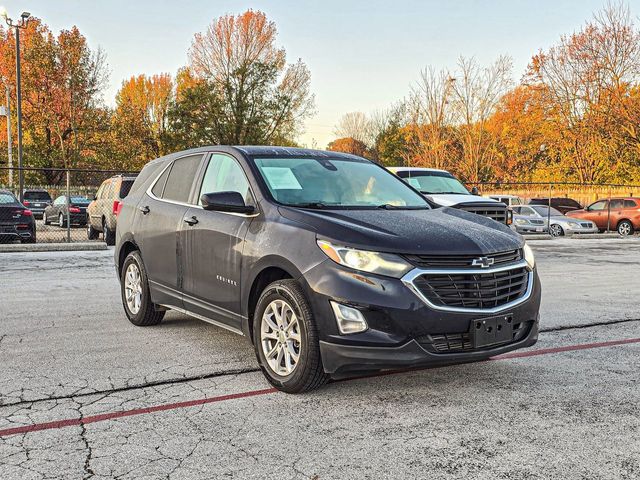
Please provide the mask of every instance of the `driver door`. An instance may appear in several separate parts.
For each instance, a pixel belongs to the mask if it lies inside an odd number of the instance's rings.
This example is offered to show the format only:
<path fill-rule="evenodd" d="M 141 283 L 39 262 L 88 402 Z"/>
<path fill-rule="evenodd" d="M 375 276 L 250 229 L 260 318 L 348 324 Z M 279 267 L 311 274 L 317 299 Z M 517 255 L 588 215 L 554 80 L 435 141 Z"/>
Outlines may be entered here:
<path fill-rule="evenodd" d="M 586 215 L 584 215 L 584 218 L 591 221 L 595 223 L 598 228 L 603 230 L 607 228 L 608 212 L 608 200 L 600 200 L 590 205 L 586 211 Z"/>
<path fill-rule="evenodd" d="M 182 234 L 184 250 L 183 284 L 184 304 L 186 309 L 196 314 L 218 321 L 235 330 L 241 329 L 240 302 L 240 283 L 245 237 L 250 224 L 257 214 L 245 214 L 204 210 L 199 202 L 202 194 L 229 191 L 240 192 L 243 196 L 246 204 L 256 206 L 245 172 L 235 158 L 223 153 L 212 153 L 209 159 L 197 195 L 198 206 L 193 206 L 185 213 L 182 226 Z"/>

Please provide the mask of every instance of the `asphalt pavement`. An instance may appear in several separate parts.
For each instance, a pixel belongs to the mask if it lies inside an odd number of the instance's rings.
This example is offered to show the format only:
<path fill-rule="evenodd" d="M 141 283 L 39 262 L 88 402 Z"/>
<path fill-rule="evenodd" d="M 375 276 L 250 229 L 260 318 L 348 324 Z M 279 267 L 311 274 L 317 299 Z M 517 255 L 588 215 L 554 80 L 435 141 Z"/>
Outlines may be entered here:
<path fill-rule="evenodd" d="M 123 314 L 111 252 L 0 253 L 0 478 L 261 478 L 330 479 L 339 478 L 640 479 L 640 315 L 638 311 L 640 238 L 625 239 L 532 241 L 543 286 L 540 342 L 530 349 L 487 362 L 404 372 L 337 382 L 309 394 L 293 396 L 273 391 L 258 371 L 253 350 L 245 338 L 180 314 L 170 313 L 159 326 L 141 329 L 130 324 Z"/>

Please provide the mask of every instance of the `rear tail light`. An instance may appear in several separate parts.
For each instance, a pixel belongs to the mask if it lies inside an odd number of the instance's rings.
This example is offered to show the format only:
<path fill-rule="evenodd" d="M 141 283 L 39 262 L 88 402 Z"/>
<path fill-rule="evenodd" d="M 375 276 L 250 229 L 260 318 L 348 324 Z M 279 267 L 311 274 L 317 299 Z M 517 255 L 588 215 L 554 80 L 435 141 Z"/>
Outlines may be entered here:
<path fill-rule="evenodd" d="M 513 222 L 513 211 L 511 210 L 507 210 L 506 226 L 507 225 L 511 225 Z"/>
<path fill-rule="evenodd" d="M 117 200 L 113 202 L 113 214 L 116 216 L 118 216 L 121 211 L 122 207 L 122 202 Z"/>
<path fill-rule="evenodd" d="M 15 216 L 16 215 L 28 216 L 28 217 L 33 215 L 32 211 L 28 209 L 23 209 L 25 210 L 16 210 L 13 212 Z"/>
<path fill-rule="evenodd" d="M 69 207 L 69 212 L 72 213 L 79 213 L 81 212 L 80 208 L 76 207 Z"/>
<path fill-rule="evenodd" d="M 24 200 L 23 203 L 24 206 L 29 206 L 30 204 L 30 202 L 26 200 Z"/>

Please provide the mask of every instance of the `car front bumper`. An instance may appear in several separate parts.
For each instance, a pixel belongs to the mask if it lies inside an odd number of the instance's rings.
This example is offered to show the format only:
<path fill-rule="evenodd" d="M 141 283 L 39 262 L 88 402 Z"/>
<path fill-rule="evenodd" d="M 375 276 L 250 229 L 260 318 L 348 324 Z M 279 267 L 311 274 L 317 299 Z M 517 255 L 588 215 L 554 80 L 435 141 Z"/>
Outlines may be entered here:
<path fill-rule="evenodd" d="M 332 374 L 414 366 L 482 360 L 501 353 L 533 345 L 537 340 L 541 290 L 539 278 L 535 269 L 531 275 L 531 287 L 528 297 L 520 303 L 501 309 L 483 312 L 474 311 L 468 312 L 438 310 L 428 305 L 401 280 L 352 271 L 339 266 L 328 260 L 307 271 L 301 279 L 311 303 L 318 329 L 321 355 L 325 371 Z M 470 335 L 472 322 L 504 315 L 511 317 L 515 332 L 512 341 L 476 349 L 467 347 L 464 351 L 453 349 L 442 349 L 442 338 L 452 339 Z M 345 335 L 340 334 L 331 306 L 330 300 L 359 309 L 366 320 L 369 328 L 364 332 Z"/>

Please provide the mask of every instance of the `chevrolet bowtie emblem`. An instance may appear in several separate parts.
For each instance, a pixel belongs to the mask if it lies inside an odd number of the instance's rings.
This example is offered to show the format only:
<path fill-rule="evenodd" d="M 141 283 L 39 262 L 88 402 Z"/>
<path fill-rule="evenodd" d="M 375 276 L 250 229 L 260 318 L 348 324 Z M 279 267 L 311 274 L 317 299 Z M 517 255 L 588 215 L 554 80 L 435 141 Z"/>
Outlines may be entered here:
<path fill-rule="evenodd" d="M 495 263 L 495 259 L 494 258 L 484 257 L 480 257 L 475 259 L 472 261 L 472 266 L 479 266 L 482 268 L 487 268 L 491 266 Z"/>

